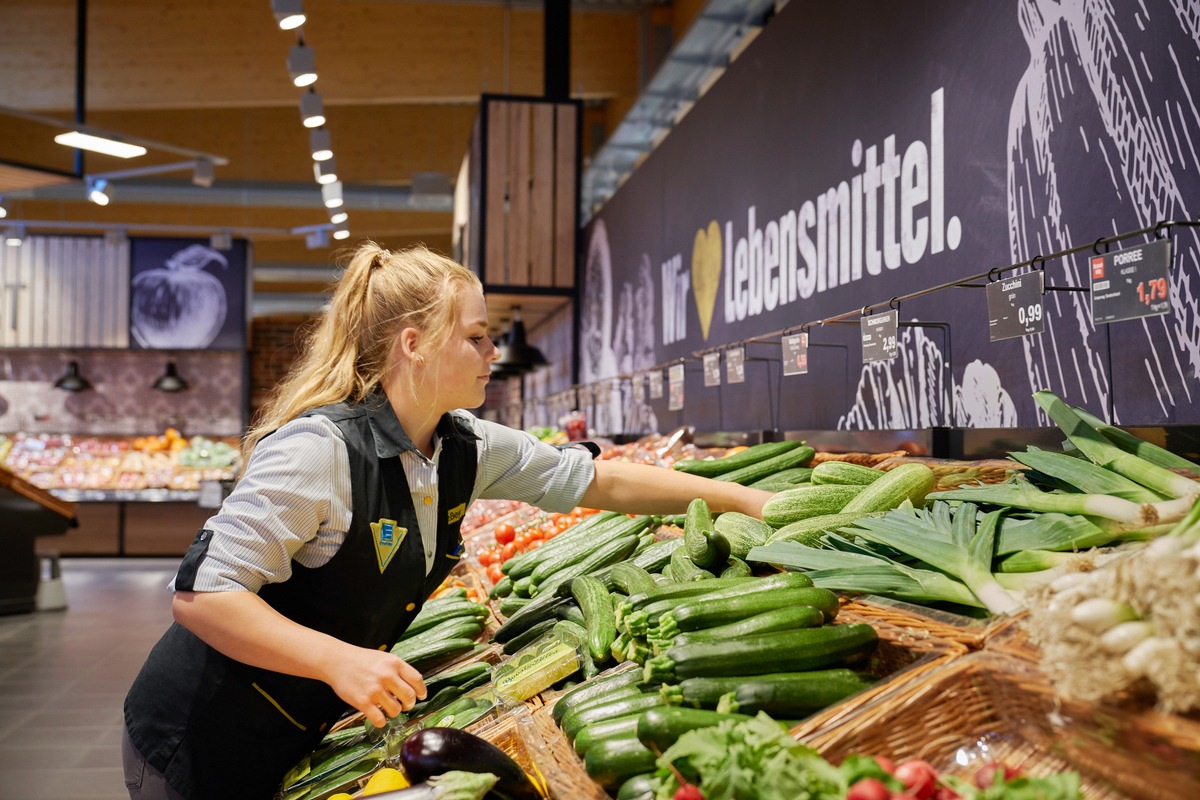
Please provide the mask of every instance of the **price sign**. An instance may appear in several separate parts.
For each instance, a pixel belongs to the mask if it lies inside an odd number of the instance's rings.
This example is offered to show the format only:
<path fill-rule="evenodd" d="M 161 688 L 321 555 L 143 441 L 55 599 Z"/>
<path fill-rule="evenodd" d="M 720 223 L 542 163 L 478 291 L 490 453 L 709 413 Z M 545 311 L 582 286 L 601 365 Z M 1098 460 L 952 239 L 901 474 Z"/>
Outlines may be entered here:
<path fill-rule="evenodd" d="M 720 377 L 720 352 L 712 352 L 703 354 L 703 361 L 704 383 L 705 387 L 719 386 L 721 382 Z"/>
<path fill-rule="evenodd" d="M 1036 270 L 989 283 L 986 290 L 989 321 L 990 342 L 1040 333 L 1045 329 L 1043 310 L 1044 272 Z"/>
<path fill-rule="evenodd" d="M 645 399 L 645 379 L 646 377 L 644 373 L 637 373 L 632 375 L 630 381 L 632 397 L 635 403 L 642 403 Z"/>
<path fill-rule="evenodd" d="M 682 410 L 684 403 L 684 364 L 680 363 L 669 367 L 669 387 L 668 410 L 675 411 Z"/>
<path fill-rule="evenodd" d="M 726 378 L 728 383 L 733 384 L 745 383 L 744 352 L 744 347 L 736 347 L 725 350 L 726 364 Z"/>
<path fill-rule="evenodd" d="M 784 376 L 806 374 L 808 370 L 807 358 L 808 338 L 808 333 L 798 333 L 782 337 L 782 350 L 783 372 Z"/>
<path fill-rule="evenodd" d="M 646 374 L 648 385 L 648 395 L 650 399 L 661 399 L 663 396 L 663 375 L 661 370 L 652 370 Z"/>
<path fill-rule="evenodd" d="M 1092 315 L 1093 323 L 1101 324 L 1167 314 L 1170 309 L 1169 286 L 1169 268 L 1171 261 L 1171 239 L 1161 239 L 1147 244 L 1090 258 Z"/>
<path fill-rule="evenodd" d="M 894 359 L 898 356 L 897 338 L 898 313 L 895 309 L 885 312 L 864 317 L 860 321 L 860 329 L 862 342 L 863 364 Z"/>

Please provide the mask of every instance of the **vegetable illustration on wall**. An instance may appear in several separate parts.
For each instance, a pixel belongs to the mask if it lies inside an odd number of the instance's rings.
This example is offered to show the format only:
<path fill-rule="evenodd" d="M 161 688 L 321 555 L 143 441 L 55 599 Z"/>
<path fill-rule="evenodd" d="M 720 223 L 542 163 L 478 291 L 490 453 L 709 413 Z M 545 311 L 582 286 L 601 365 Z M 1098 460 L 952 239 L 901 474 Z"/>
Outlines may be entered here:
<path fill-rule="evenodd" d="M 132 241 L 130 331 L 134 343 L 142 349 L 195 349 L 241 347 L 244 336 L 244 310 L 245 242 L 239 242 L 230 251 L 219 251 L 205 243 L 180 239 L 147 239 Z"/>

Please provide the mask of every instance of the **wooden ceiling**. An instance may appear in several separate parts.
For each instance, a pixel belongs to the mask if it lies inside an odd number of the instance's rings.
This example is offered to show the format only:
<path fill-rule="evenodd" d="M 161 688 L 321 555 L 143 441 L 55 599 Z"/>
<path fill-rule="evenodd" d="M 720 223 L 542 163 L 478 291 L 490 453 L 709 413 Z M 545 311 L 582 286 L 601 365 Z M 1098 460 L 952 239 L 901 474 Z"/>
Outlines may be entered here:
<path fill-rule="evenodd" d="M 300 34 L 313 50 L 340 179 L 349 190 L 406 187 L 416 172 L 458 175 L 481 94 L 543 94 L 543 4 L 519 0 L 303 0 L 308 21 L 299 32 L 278 29 L 268 0 L 86 0 L 85 122 L 92 127 L 225 157 L 229 164 L 216 167 L 216 185 L 246 187 L 223 205 L 206 202 L 120 202 L 121 180 L 113 179 L 114 201 L 105 208 L 87 202 L 77 174 L 73 151 L 52 142 L 56 129 L 0 112 L 0 174 L 10 218 L 111 225 L 163 224 L 262 229 L 251 236 L 257 266 L 329 268 L 341 246 L 367 237 L 394 249 L 418 242 L 451 253 L 451 211 L 384 211 L 349 202 L 351 240 L 309 250 L 303 237 L 278 232 L 327 222 L 298 110 L 302 90 L 293 86 L 285 63 Z M 585 101 L 584 154 L 615 127 L 647 79 L 650 32 L 670 28 L 678 38 L 704 1 L 575 0 L 571 16 L 570 94 Z M 76 111 L 76 0 L 3 0 L 0 4 L 0 105 L 68 121 Z M 133 162 L 87 153 L 83 175 L 180 162 L 179 154 L 152 150 Z M 311 204 L 270 205 L 254 192 L 256 185 L 311 192 Z M 51 198 L 31 196 L 30 186 L 67 180 L 79 183 L 78 196 L 59 187 Z M 190 171 L 158 177 L 161 181 L 190 186 Z"/>

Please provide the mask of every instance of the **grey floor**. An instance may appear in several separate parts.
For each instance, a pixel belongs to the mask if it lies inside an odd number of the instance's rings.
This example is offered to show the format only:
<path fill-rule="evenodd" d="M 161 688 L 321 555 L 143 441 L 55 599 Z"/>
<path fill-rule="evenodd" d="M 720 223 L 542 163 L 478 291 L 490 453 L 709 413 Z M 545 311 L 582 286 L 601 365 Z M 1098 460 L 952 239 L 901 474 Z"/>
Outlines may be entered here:
<path fill-rule="evenodd" d="M 165 587 L 178 565 L 178 559 L 63 559 L 61 563 L 68 609 L 0 616 L 0 800 L 41 800 L 73 798 L 96 800 L 127 800 L 120 760 L 120 741 L 123 697 L 148 652 L 170 622 L 170 596 Z"/>

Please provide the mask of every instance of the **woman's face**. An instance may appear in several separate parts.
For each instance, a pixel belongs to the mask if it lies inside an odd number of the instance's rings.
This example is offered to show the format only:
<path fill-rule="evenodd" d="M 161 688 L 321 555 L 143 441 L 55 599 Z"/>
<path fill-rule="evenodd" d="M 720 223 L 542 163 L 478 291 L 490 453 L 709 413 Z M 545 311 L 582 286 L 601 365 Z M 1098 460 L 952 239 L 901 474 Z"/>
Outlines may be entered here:
<path fill-rule="evenodd" d="M 486 304 L 482 292 L 474 287 L 460 287 L 461 312 L 456 327 L 446 345 L 440 352 L 427 355 L 427 361 L 422 370 L 425 375 L 423 388 L 433 393 L 433 402 L 441 412 L 457 408 L 477 408 L 484 402 L 487 384 L 490 379 L 490 365 L 501 355 L 487 334 L 488 321 Z"/>

